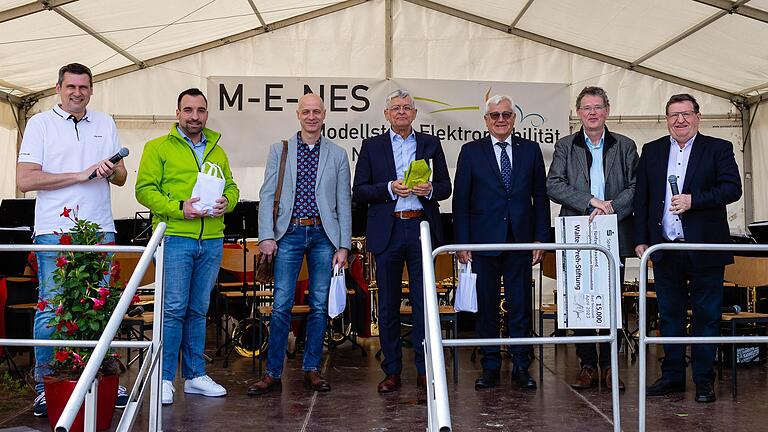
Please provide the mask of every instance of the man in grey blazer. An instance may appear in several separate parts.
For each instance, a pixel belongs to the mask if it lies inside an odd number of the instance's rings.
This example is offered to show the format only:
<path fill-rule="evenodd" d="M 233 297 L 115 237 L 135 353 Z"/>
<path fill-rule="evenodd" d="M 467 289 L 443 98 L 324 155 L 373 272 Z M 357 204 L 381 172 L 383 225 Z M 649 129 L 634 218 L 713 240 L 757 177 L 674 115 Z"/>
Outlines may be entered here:
<path fill-rule="evenodd" d="M 610 131 L 605 125 L 610 109 L 608 97 L 603 88 L 587 86 L 581 91 L 576 100 L 576 108 L 583 127 L 577 132 L 561 139 L 556 143 L 552 161 L 547 178 L 547 192 L 550 200 L 562 205 L 559 216 L 590 215 L 590 220 L 598 215 L 616 214 L 619 222 L 620 256 L 632 256 L 634 243 L 631 222 L 632 208 L 635 186 L 635 172 L 638 162 L 636 143 L 627 137 Z M 581 360 L 581 370 L 575 382 L 571 384 L 574 389 L 585 389 L 597 385 L 598 379 L 597 366 L 602 370 L 600 377 L 605 388 L 611 389 L 610 347 L 608 343 L 601 343 L 599 356 L 594 344 L 576 344 L 577 353 Z M 595 335 L 595 330 L 574 330 L 575 335 Z M 619 379 L 619 389 L 624 390 L 624 383 Z M 623 266 L 620 274 L 623 281 Z"/>
<path fill-rule="evenodd" d="M 344 267 L 351 244 L 351 202 L 350 169 L 346 151 L 321 135 L 326 112 L 322 99 L 314 94 L 306 94 L 299 101 L 297 115 L 302 129 L 288 141 L 288 154 L 277 214 L 277 222 L 273 224 L 273 208 L 283 144 L 278 142 L 271 146 L 260 195 L 259 218 L 259 248 L 265 260 L 274 260 L 274 302 L 270 326 L 269 345 L 266 374 L 249 387 L 247 394 L 251 396 L 263 394 L 280 387 L 296 283 L 305 255 L 307 259 L 309 278 L 309 301 L 310 311 L 307 321 L 303 365 L 305 387 L 315 391 L 330 391 L 330 386 L 319 371 L 323 348 L 323 336 L 326 328 L 330 279 L 335 266 Z"/>

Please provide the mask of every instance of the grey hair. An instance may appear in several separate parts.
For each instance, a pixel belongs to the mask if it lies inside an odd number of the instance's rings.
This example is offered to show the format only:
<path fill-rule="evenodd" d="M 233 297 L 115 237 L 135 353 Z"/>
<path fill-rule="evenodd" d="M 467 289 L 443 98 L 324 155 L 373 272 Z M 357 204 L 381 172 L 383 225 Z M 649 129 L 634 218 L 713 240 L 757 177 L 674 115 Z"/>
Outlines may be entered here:
<path fill-rule="evenodd" d="M 491 105 L 497 105 L 503 101 L 508 101 L 514 113 L 515 105 L 513 100 L 510 96 L 506 95 L 493 95 L 487 100 L 485 104 L 484 115 L 488 114 Z"/>
<path fill-rule="evenodd" d="M 392 99 L 397 98 L 410 99 L 412 107 L 415 108 L 415 100 L 407 90 L 403 89 L 397 89 L 387 95 L 385 100 L 387 108 L 388 108 Z"/>

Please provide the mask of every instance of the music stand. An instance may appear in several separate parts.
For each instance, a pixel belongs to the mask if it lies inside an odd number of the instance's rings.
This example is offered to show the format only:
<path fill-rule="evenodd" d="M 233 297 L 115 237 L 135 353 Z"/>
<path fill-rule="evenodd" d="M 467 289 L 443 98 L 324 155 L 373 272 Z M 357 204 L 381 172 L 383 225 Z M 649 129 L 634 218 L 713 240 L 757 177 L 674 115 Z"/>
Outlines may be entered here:
<path fill-rule="evenodd" d="M 258 238 L 258 217 L 259 201 L 242 200 L 238 202 L 232 212 L 224 215 L 225 230 L 224 228 L 225 240 L 232 242 L 236 242 L 241 241 L 243 249 L 243 273 L 241 291 L 243 295 L 243 322 L 255 316 L 256 288 L 255 280 L 251 285 L 254 295 L 251 301 L 250 316 L 248 314 L 249 310 L 247 293 L 249 289 L 246 273 L 248 252 L 247 238 Z M 238 325 L 238 332 L 229 339 L 228 334 L 224 345 L 231 343 L 233 344 L 227 351 L 223 365 L 224 368 L 228 367 L 229 357 L 234 349 L 236 341 L 246 329 L 247 325 Z M 222 348 L 218 347 L 217 352 Z"/>

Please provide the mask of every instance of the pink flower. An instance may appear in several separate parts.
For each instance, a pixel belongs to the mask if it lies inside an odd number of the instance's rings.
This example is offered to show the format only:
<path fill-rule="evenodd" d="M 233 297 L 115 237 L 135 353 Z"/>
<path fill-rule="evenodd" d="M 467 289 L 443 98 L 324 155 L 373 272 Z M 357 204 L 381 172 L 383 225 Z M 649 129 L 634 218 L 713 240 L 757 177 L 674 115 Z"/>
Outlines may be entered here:
<path fill-rule="evenodd" d="M 59 268 L 63 267 L 69 263 L 69 261 L 64 257 L 57 257 L 56 260 L 56 266 Z"/>
<path fill-rule="evenodd" d="M 72 243 L 72 238 L 71 236 L 67 234 L 62 234 L 58 242 L 62 245 L 71 245 Z"/>
<path fill-rule="evenodd" d="M 72 209 L 67 209 L 69 208 L 64 207 L 63 211 L 60 215 L 61 217 L 65 217 L 69 218 L 70 216 L 70 211 L 71 213 Z"/>
<path fill-rule="evenodd" d="M 105 287 L 102 287 L 98 289 L 98 293 L 101 299 L 102 300 L 106 300 L 110 293 L 110 291 L 109 289 Z"/>
<path fill-rule="evenodd" d="M 94 303 L 94 310 L 99 310 L 103 308 L 105 304 L 105 301 L 101 299 L 93 298 L 92 299 Z"/>
<path fill-rule="evenodd" d="M 79 365 L 83 363 L 82 360 L 81 356 L 77 353 L 73 353 L 74 360 L 73 363 L 76 363 L 74 364 Z"/>
<path fill-rule="evenodd" d="M 41 298 L 37 305 L 37 309 L 40 311 L 44 311 L 44 309 L 48 306 L 49 302 Z"/>
<path fill-rule="evenodd" d="M 57 308 L 56 310 L 56 314 L 59 315 L 61 315 L 63 312 L 63 305 L 64 304 L 60 303 Z"/>

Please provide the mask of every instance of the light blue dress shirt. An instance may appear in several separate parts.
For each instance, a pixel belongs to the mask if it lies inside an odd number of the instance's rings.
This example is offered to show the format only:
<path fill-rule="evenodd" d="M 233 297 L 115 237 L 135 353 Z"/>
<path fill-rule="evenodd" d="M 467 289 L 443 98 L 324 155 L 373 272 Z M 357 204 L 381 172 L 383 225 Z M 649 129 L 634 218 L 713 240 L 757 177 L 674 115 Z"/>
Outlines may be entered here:
<path fill-rule="evenodd" d="M 406 171 L 408 167 L 415 159 L 417 143 L 415 138 L 415 134 L 412 130 L 410 135 L 405 139 L 390 128 L 389 133 L 391 139 L 396 171 L 398 179 L 403 179 Z M 388 186 L 391 197 L 397 200 L 395 211 L 423 210 L 423 207 L 415 193 L 407 197 L 399 197 L 392 192 L 391 181 Z"/>
<path fill-rule="evenodd" d="M 600 200 L 605 200 L 605 182 L 603 154 L 605 132 L 604 131 L 597 145 L 593 144 L 585 132 L 584 134 L 586 145 L 590 152 L 592 157 L 592 163 L 590 167 L 590 180 L 591 194 L 596 198 Z"/>
<path fill-rule="evenodd" d="M 193 143 L 191 139 L 187 136 L 184 133 L 178 125 L 177 127 L 177 131 L 193 150 L 197 157 L 199 164 L 202 165 L 205 147 L 206 147 L 207 141 L 205 134 L 201 133 L 201 140 L 197 144 Z"/>

